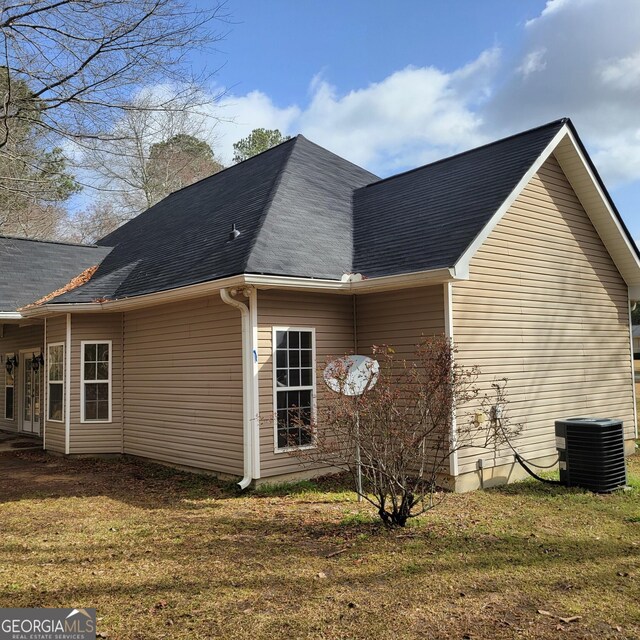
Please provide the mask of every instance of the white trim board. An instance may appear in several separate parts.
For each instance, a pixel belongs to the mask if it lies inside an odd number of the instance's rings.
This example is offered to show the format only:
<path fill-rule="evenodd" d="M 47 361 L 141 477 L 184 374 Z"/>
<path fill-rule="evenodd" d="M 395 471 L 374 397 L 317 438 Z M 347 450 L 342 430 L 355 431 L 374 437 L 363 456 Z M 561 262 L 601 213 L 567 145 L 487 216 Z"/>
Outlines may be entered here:
<path fill-rule="evenodd" d="M 456 263 L 454 273 L 460 278 L 469 277 L 469 267 L 472 259 L 530 181 L 552 154 L 555 156 L 584 209 L 630 290 L 633 299 L 640 298 L 640 259 L 609 202 L 569 126 L 565 123 L 525 174 L 507 198 Z"/>

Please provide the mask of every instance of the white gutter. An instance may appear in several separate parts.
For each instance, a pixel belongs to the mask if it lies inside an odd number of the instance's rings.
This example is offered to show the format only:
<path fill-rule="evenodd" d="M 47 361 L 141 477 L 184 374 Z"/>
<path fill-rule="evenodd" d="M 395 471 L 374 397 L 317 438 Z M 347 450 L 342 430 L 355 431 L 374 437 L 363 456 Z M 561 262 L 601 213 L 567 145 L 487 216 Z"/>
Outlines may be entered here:
<path fill-rule="evenodd" d="M 232 297 L 236 290 L 220 289 L 220 295 L 223 302 L 239 310 L 241 314 L 242 354 L 242 370 L 243 388 L 242 392 L 243 402 L 243 448 L 244 476 L 238 484 L 241 490 L 246 489 L 251 483 L 254 477 L 254 465 L 255 461 L 254 444 L 254 428 L 255 420 L 253 383 L 254 377 L 254 364 L 251 314 L 248 306 Z"/>
<path fill-rule="evenodd" d="M 17 312 L 0 312 L 0 320 L 18 320 L 23 319 L 23 315 L 21 313 Z"/>
<path fill-rule="evenodd" d="M 25 307 L 21 309 L 22 317 L 40 317 L 67 312 L 78 313 L 115 312 L 168 303 L 174 303 L 199 296 L 216 293 L 226 288 L 252 286 L 261 289 L 281 289 L 330 292 L 348 295 L 415 287 L 452 281 L 458 279 L 468 279 L 468 274 L 463 271 L 445 268 L 426 271 L 366 279 L 358 274 L 347 275 L 341 280 L 318 279 L 297 277 L 271 276 L 256 274 L 245 274 L 154 293 L 116 300 L 86 303 L 50 303 L 37 306 Z"/>

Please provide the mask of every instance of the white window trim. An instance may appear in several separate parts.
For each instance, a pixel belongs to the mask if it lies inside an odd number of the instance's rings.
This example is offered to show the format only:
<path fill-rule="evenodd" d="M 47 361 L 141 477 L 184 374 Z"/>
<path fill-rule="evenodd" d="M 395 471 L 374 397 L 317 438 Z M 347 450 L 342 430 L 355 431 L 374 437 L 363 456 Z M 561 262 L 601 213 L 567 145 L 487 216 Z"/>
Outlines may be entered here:
<path fill-rule="evenodd" d="M 16 388 L 15 373 L 16 369 L 14 367 L 13 376 L 13 385 L 7 385 L 7 378 L 8 374 L 6 370 L 6 363 L 9 358 L 15 355 L 13 352 L 5 353 L 4 366 L 5 364 L 4 375 L 4 410 L 3 419 L 6 421 L 15 422 L 16 416 Z M 6 390 L 9 387 L 13 388 L 13 417 L 8 419 L 7 414 Z"/>
<path fill-rule="evenodd" d="M 278 447 L 277 410 L 277 391 L 300 390 L 311 390 L 311 401 L 312 421 L 316 420 L 317 412 L 317 405 L 316 398 L 317 394 L 316 375 L 316 331 L 314 327 L 285 326 L 272 326 L 272 375 L 273 395 L 272 399 L 273 409 L 273 422 L 274 454 L 286 453 L 293 451 L 312 449 L 316 447 L 315 442 L 302 446 Z M 311 332 L 312 336 L 312 386 L 281 387 L 277 386 L 276 363 L 276 351 L 277 347 L 276 338 L 277 331 L 302 331 Z"/>
<path fill-rule="evenodd" d="M 112 422 L 112 371 L 113 355 L 112 340 L 104 339 L 98 339 L 94 340 L 81 340 L 80 399 L 81 404 L 80 411 L 81 418 L 80 422 L 83 424 L 107 424 Z M 85 383 L 104 383 L 108 383 L 109 416 L 107 420 L 89 419 L 85 419 Z M 108 375 L 108 380 L 84 380 L 85 350 L 85 345 L 97 345 L 99 344 L 109 344 L 109 350 Z"/>
<path fill-rule="evenodd" d="M 66 380 L 65 363 L 66 349 L 65 342 L 47 343 L 45 370 L 46 372 L 46 421 L 48 422 L 65 424 L 65 406 Z M 49 384 L 61 384 L 63 389 L 62 400 L 62 416 L 60 420 L 52 419 L 50 416 L 49 395 Z M 50 349 L 53 347 L 61 347 L 63 348 L 63 358 L 61 363 L 62 369 L 62 381 L 55 381 L 51 382 L 49 379 L 49 373 Z"/>

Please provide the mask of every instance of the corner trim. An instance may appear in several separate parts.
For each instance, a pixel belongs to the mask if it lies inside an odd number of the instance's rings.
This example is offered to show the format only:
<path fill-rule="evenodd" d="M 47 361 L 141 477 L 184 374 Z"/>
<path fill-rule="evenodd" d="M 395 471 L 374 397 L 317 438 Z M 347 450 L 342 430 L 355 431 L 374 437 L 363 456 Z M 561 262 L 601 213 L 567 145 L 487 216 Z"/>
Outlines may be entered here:
<path fill-rule="evenodd" d="M 453 309 L 453 286 L 451 282 L 443 284 L 444 306 L 444 312 L 445 336 L 450 340 L 453 346 L 454 334 Z M 457 444 L 457 421 L 455 408 L 454 404 L 452 415 L 451 434 L 451 443 L 453 450 L 450 455 L 449 459 L 450 469 L 450 475 L 454 478 L 459 475 L 458 453 L 456 448 Z"/>
<path fill-rule="evenodd" d="M 70 423 L 71 401 L 71 351 L 72 329 L 72 320 L 71 313 L 66 313 L 66 337 L 65 360 L 65 448 L 65 453 L 67 456 L 70 452 Z"/>
<path fill-rule="evenodd" d="M 529 169 L 523 176 L 507 198 L 457 261 L 454 268 L 455 272 L 468 273 L 471 260 L 506 213 L 526 186 L 548 158 L 563 138 L 570 133 L 567 125 L 565 123 L 558 132 L 548 144 Z"/>

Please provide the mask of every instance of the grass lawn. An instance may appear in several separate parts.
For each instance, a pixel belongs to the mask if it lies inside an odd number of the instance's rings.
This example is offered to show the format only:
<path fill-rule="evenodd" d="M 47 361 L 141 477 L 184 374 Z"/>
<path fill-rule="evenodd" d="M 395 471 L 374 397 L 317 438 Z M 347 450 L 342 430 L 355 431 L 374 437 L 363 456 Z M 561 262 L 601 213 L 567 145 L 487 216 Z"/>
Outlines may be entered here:
<path fill-rule="evenodd" d="M 528 481 L 500 489 L 446 497 L 438 508 L 401 532 L 387 532 L 372 521 L 370 509 L 355 502 L 353 494 L 327 484 L 304 483 L 288 495 L 278 488 L 240 495 L 217 481 L 135 461 L 63 460 L 29 452 L 0 454 L 0 607 L 77 606 L 97 608 L 99 637 L 115 639 L 198 638 L 420 638 L 435 639 L 568 638 L 640 638 L 640 458 L 630 460 L 634 490 L 605 497 Z"/>

